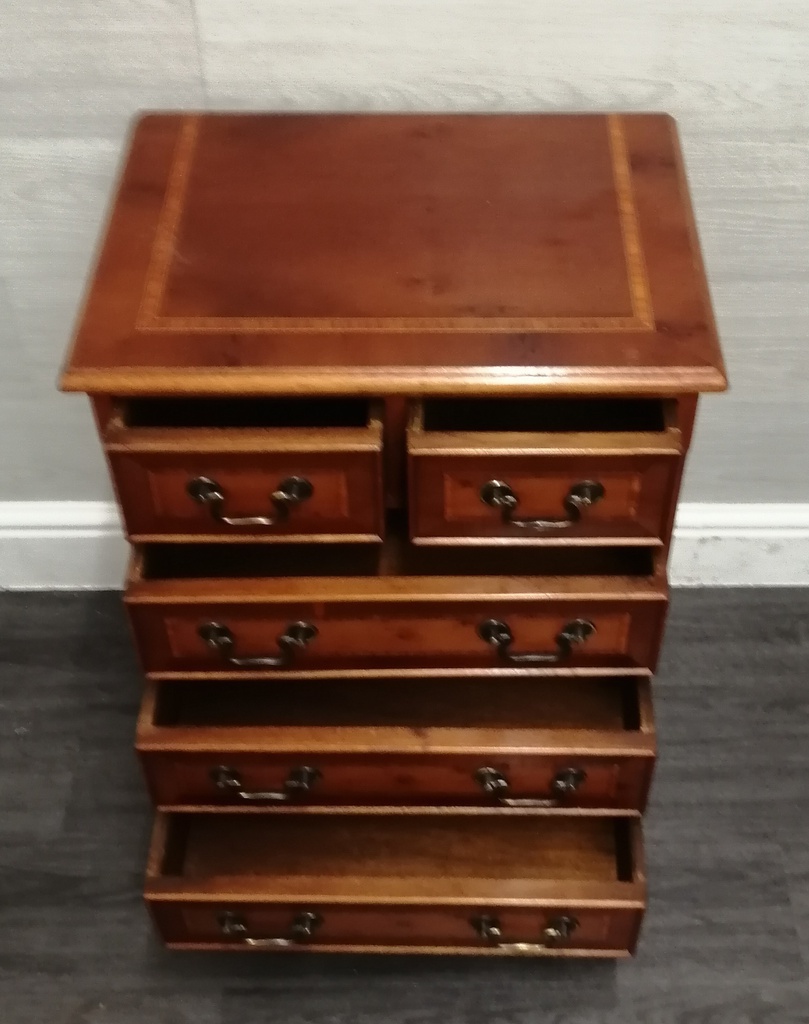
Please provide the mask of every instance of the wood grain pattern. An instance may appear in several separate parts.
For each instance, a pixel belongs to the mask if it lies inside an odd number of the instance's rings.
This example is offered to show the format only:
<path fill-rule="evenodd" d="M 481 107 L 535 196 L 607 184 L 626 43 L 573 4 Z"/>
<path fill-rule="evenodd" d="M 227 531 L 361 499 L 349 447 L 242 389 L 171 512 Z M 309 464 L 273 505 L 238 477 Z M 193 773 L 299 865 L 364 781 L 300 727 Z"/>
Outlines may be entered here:
<path fill-rule="evenodd" d="M 693 275 L 701 272 L 672 121 L 662 116 L 590 117 L 220 117 L 151 116 L 139 121 L 88 303 L 63 380 L 64 387 L 98 393 L 239 393 L 374 393 L 383 379 L 390 394 L 482 386 L 529 390 L 631 390 L 662 393 L 722 389 L 726 385 L 707 294 Z M 329 259 L 335 236 L 353 238 L 339 259 Z M 616 245 L 629 265 L 620 282 L 614 275 Z M 659 205 L 669 210 L 669 230 L 659 235 Z M 612 308 L 625 301 L 632 317 L 613 320 Z M 244 180 L 237 194 L 229 186 L 234 164 Z M 554 249 L 561 244 L 571 251 L 570 261 L 558 261 Z M 168 261 L 178 247 L 197 256 Z M 611 338 L 608 348 L 590 333 L 603 330 Z M 273 345 L 261 336 L 264 330 L 280 331 Z M 155 318 L 161 301 L 174 312 Z M 562 174 L 555 154 L 569 154 Z M 389 225 L 369 235 L 368 223 Z M 224 158 L 229 170 L 224 178 L 217 170 Z M 260 182 L 249 176 L 264 165 Z M 642 269 L 638 229 L 644 238 Z"/>

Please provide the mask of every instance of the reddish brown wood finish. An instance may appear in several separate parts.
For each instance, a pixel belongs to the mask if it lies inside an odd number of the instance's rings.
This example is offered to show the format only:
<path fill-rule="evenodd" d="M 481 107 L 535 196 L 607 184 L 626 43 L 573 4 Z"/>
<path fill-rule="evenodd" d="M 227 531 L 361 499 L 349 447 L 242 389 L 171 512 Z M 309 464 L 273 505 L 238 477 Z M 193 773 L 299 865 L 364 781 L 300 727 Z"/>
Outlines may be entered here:
<path fill-rule="evenodd" d="M 379 541 L 382 530 L 382 429 L 380 404 L 363 427 L 310 428 L 130 427 L 118 416 L 113 417 L 104 432 L 105 446 L 131 541 L 291 541 Z M 227 516 L 273 516 L 276 511 L 269 497 L 288 477 L 304 477 L 314 488 L 310 499 L 291 507 L 287 518 L 273 525 L 258 527 L 233 526 L 216 521 L 209 508 L 194 501 L 186 488 L 196 478 L 214 479 L 226 496 L 224 512 Z"/>
<path fill-rule="evenodd" d="M 549 799 L 562 809 L 642 810 L 656 749 L 648 680 L 603 678 L 568 682 L 515 680 L 499 686 L 494 694 L 487 680 L 447 681 L 429 680 L 408 685 L 406 705 L 398 688 L 350 681 L 338 687 L 301 682 L 288 689 L 262 683 L 231 685 L 147 684 L 137 732 L 137 745 L 155 803 L 165 809 L 210 805 L 285 809 L 300 807 L 442 805 L 499 806 L 498 797 L 485 791 L 475 773 L 488 766 L 502 773 L 509 783 L 507 799 Z M 308 792 L 294 792 L 289 803 L 250 801 L 216 786 L 216 769 L 222 765 L 238 774 L 246 791 L 284 792 L 284 783 L 299 766 L 312 766 L 320 774 Z M 553 778 L 570 767 L 585 774 L 576 791 L 558 795 Z"/>
<path fill-rule="evenodd" d="M 726 387 L 673 121 L 664 115 L 146 115 L 137 123 L 93 283 L 62 381 L 65 389 L 117 394 L 410 394 L 460 392 L 608 392 L 674 394 Z"/>
<path fill-rule="evenodd" d="M 321 920 L 311 939 L 283 949 L 618 957 L 633 952 L 646 902 L 640 825 L 656 749 L 648 677 L 656 665 L 667 611 L 666 561 L 698 393 L 727 386 L 674 124 L 666 115 L 290 115 L 148 114 L 138 121 L 61 385 L 89 393 L 133 552 L 125 599 L 147 682 L 137 740 L 157 814 L 145 894 L 161 935 L 175 949 L 248 949 L 247 938 L 289 938 L 295 916 L 308 908 Z M 480 500 L 486 480 L 504 480 L 517 495 L 520 518 L 560 519 L 571 484 L 595 480 L 605 492 L 574 524 L 525 532 Z M 227 526 L 186 494 L 190 478 L 209 477 L 224 491 L 219 516 L 271 516 L 270 495 L 289 475 L 308 478 L 315 490 L 280 523 Z M 318 631 L 283 667 L 237 667 L 199 635 L 206 622 L 229 628 L 238 658 L 278 655 L 278 637 L 299 620 Z M 514 663 L 480 637 L 479 626 L 491 617 L 508 624 L 513 654 L 563 652 L 553 663 Z M 498 806 L 475 778 L 483 766 L 507 778 L 509 799 L 556 799 L 555 807 Z M 236 772 L 244 792 L 295 793 L 288 802 L 254 803 L 211 783 L 217 766 Z M 593 622 L 595 633 L 566 651 L 559 637 L 577 618 Z M 576 919 L 572 935 L 549 945 L 539 938 L 560 914 Z M 568 767 L 584 771 L 579 787 L 561 797 L 553 777 Z M 496 919 L 501 941 L 479 937 L 472 922 L 484 912 Z M 309 792 L 284 786 L 296 768 L 318 769 Z M 234 914 L 244 930 L 221 931 L 222 913 Z"/>
<path fill-rule="evenodd" d="M 235 913 L 246 923 L 248 937 L 286 937 L 295 914 L 308 909 L 322 918 L 312 942 L 296 943 L 294 948 L 352 949 L 369 947 L 511 954 L 515 952 L 479 937 L 471 920 L 484 912 L 497 917 L 505 942 L 534 942 L 533 955 L 626 955 L 633 947 L 646 899 L 640 830 L 636 820 L 519 816 L 495 811 L 486 817 L 403 815 L 382 817 L 229 815 L 157 815 L 145 893 L 164 939 L 174 946 L 246 948 L 243 939 L 223 936 L 218 915 Z M 550 947 L 539 945 L 542 929 L 563 913 L 576 919 L 571 937 Z"/>
<path fill-rule="evenodd" d="M 667 425 L 659 433 L 639 432 L 603 432 L 538 434 L 480 431 L 473 433 L 424 430 L 422 406 L 413 404 L 407 435 L 410 475 L 411 537 L 418 543 L 445 543 L 580 544 L 660 544 L 666 532 L 668 514 L 683 450 L 671 403 Z M 520 498 L 516 515 L 529 518 L 566 519 L 565 499 L 571 488 L 581 481 L 597 481 L 605 489 L 603 498 L 583 512 L 581 521 L 563 529 L 552 528 L 529 530 L 505 523 L 499 510 L 484 503 L 480 494 L 485 483 L 492 480 L 506 481 Z M 480 410 L 485 416 L 485 401 Z"/>
<path fill-rule="evenodd" d="M 481 576 L 449 576 L 400 575 L 419 568 L 426 556 L 398 546 L 398 538 L 393 534 L 378 555 L 377 576 L 330 577 L 302 576 L 238 577 L 240 563 L 257 574 L 261 549 L 228 549 L 229 578 L 167 578 L 205 564 L 205 558 L 161 555 L 164 568 L 151 569 L 149 549 L 133 559 L 126 598 L 143 665 L 150 678 L 170 678 L 198 674 L 223 678 L 250 675 L 248 669 L 232 668 L 198 633 L 205 622 L 221 623 L 234 634 L 234 653 L 243 658 L 277 654 L 277 638 L 296 620 L 313 624 L 318 632 L 305 649 L 297 651 L 289 667 L 256 671 L 262 677 L 356 674 L 427 674 L 431 671 L 526 674 L 561 669 L 654 669 L 657 655 L 655 639 L 667 606 L 667 586 L 659 568 L 648 575 L 617 575 L 621 568 L 637 564 L 632 553 L 582 550 L 476 551 L 466 554 L 452 549 L 440 552 L 444 565 L 468 572 L 477 563 L 484 572 L 493 562 L 506 568 L 507 556 L 527 569 L 551 568 L 571 575 Z M 558 635 L 571 620 L 586 619 L 595 625 L 595 633 L 560 662 L 549 666 L 516 666 L 504 660 L 477 633 L 487 619 L 504 620 L 513 632 L 515 652 L 554 653 Z M 309 565 L 322 571 L 331 557 L 335 570 L 357 562 L 360 552 L 331 548 Z M 264 564 L 274 574 L 298 563 L 299 549 L 276 546 Z M 601 569 L 605 575 L 577 575 L 585 568 Z M 429 552 L 436 572 L 442 571 L 437 552 Z M 216 551 L 207 551 L 208 565 L 215 569 Z"/>

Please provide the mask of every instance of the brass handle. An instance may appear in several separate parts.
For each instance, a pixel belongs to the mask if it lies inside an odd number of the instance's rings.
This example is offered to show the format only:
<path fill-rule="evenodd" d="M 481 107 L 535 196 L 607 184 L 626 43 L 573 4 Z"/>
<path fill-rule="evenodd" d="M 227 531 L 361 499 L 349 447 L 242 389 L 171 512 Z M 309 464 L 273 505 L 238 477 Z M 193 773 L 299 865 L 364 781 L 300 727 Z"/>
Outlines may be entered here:
<path fill-rule="evenodd" d="M 249 935 L 246 923 L 240 915 L 227 911 L 219 915 L 218 920 L 221 932 L 226 938 L 238 940 L 248 946 L 259 948 L 288 947 L 305 942 L 313 937 L 314 932 L 322 923 L 322 917 L 311 911 L 306 911 L 296 914 L 291 923 L 288 936 L 268 937 L 253 937 Z"/>
<path fill-rule="evenodd" d="M 572 767 L 563 768 L 556 773 L 551 783 L 551 791 L 555 796 L 543 798 L 515 798 L 507 795 L 511 785 L 507 777 L 497 769 L 487 766 L 475 770 L 474 777 L 485 793 L 495 797 L 500 805 L 510 807 L 555 807 L 560 805 L 564 797 L 575 792 L 586 779 L 586 773 L 583 769 Z"/>
<path fill-rule="evenodd" d="M 249 791 L 245 789 L 240 774 L 234 769 L 222 764 L 211 769 L 210 776 L 216 787 L 244 801 L 273 802 L 287 802 L 302 794 L 308 793 L 311 788 L 323 775 L 316 767 L 302 766 L 292 769 L 284 782 L 282 790 L 266 791 Z"/>
<path fill-rule="evenodd" d="M 471 919 L 471 923 L 480 938 L 494 945 L 505 952 L 517 954 L 540 953 L 569 939 L 578 926 L 577 919 L 569 915 L 561 915 L 550 919 L 540 933 L 540 941 L 536 942 L 521 941 L 511 942 L 502 942 L 502 931 L 499 920 L 496 916 L 484 914 Z"/>
<path fill-rule="evenodd" d="M 590 620 L 576 619 L 566 624 L 556 637 L 557 651 L 552 653 L 529 652 L 525 653 L 513 653 L 510 648 L 514 638 L 511 628 L 504 621 L 489 619 L 480 624 L 477 631 L 479 636 L 486 642 L 496 648 L 499 658 L 511 664 L 526 665 L 559 663 L 570 657 L 574 646 L 585 642 L 597 629 Z"/>
<path fill-rule="evenodd" d="M 516 518 L 514 514 L 519 504 L 519 498 L 509 484 L 503 481 L 493 479 L 484 484 L 480 491 L 480 499 L 492 508 L 499 509 L 503 523 L 527 529 L 566 529 L 579 523 L 584 509 L 598 502 L 605 494 L 604 486 L 600 482 L 589 480 L 581 481 L 572 485 L 563 501 L 563 506 L 568 515 L 564 518 L 556 519 L 542 519 Z"/>
<path fill-rule="evenodd" d="M 225 662 L 235 667 L 244 668 L 285 668 L 291 664 L 296 653 L 305 649 L 308 643 L 318 635 L 318 630 L 313 624 L 302 621 L 293 622 L 287 626 L 285 631 L 277 639 L 280 654 L 249 657 L 236 657 L 231 653 L 235 645 L 235 639 L 231 630 L 223 624 L 210 621 L 199 626 L 197 632 L 204 642 L 219 652 Z"/>
<path fill-rule="evenodd" d="M 220 523 L 235 527 L 267 527 L 276 525 L 286 520 L 293 505 L 299 504 L 311 497 L 314 489 L 310 481 L 305 478 L 294 476 L 282 480 L 275 491 L 271 493 L 270 500 L 277 510 L 273 516 L 259 516 L 231 517 L 224 515 L 225 493 L 223 489 L 215 480 L 205 477 L 198 477 L 189 482 L 186 489 L 191 498 L 208 509 L 213 519 Z"/>

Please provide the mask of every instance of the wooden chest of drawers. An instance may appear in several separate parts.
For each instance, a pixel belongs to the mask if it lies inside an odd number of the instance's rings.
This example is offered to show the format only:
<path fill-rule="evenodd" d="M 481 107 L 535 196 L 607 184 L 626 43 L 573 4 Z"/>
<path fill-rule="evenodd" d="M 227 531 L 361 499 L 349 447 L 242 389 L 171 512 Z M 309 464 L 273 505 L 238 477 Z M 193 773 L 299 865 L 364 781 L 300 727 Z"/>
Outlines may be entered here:
<path fill-rule="evenodd" d="M 132 549 L 125 599 L 146 681 L 136 743 L 156 810 L 145 895 L 163 939 L 174 948 L 621 956 L 634 950 L 646 901 L 641 828 L 656 753 L 651 691 L 667 609 L 666 567 L 678 490 L 700 392 L 723 390 L 725 379 L 673 122 L 663 115 L 152 115 L 138 120 L 62 385 L 89 394 Z"/>

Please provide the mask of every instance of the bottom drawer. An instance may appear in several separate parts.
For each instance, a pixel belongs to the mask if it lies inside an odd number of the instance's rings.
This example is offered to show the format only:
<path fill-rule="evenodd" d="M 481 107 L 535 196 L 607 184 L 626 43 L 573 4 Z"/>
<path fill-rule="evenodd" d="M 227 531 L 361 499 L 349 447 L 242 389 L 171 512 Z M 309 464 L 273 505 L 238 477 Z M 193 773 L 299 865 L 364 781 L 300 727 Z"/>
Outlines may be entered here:
<path fill-rule="evenodd" d="M 145 894 L 162 937 L 170 947 L 208 949 L 480 953 L 492 955 L 624 956 L 633 952 L 646 902 L 640 823 L 631 818 L 567 818 L 496 810 L 475 815 L 277 815 L 226 812 L 157 814 Z"/>

